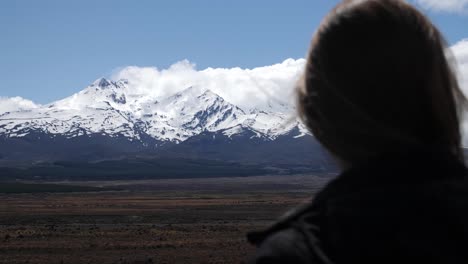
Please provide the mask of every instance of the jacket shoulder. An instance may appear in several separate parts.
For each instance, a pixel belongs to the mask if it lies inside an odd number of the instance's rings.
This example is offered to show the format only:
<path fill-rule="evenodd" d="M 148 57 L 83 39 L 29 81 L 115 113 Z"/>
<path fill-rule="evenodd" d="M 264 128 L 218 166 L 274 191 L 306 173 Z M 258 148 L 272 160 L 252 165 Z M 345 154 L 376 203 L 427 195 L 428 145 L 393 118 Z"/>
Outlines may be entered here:
<path fill-rule="evenodd" d="M 323 252 L 320 241 L 318 237 L 319 227 L 316 223 L 319 219 L 320 215 L 312 209 L 310 205 L 305 205 L 287 214 L 285 218 L 269 229 L 263 232 L 250 234 L 249 239 L 252 243 L 256 244 L 258 248 L 255 256 L 251 263 L 259 264 L 268 263 L 317 263 L 324 264 L 331 263 Z"/>
<path fill-rule="evenodd" d="M 320 263 L 315 261 L 316 257 L 307 245 L 306 239 L 302 233 L 294 228 L 290 227 L 285 229 L 277 231 L 266 238 L 260 245 L 254 257 L 251 262 L 253 264 L 264 264 L 295 263 L 299 264 L 312 263 Z"/>

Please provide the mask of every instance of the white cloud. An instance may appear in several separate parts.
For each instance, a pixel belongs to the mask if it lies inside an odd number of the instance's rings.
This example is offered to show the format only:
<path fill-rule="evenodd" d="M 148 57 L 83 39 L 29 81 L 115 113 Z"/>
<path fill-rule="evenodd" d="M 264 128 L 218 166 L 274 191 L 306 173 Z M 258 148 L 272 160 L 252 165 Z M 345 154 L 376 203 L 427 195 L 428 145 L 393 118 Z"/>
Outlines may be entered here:
<path fill-rule="evenodd" d="M 0 97 L 0 115 L 6 112 L 11 112 L 21 110 L 26 110 L 36 108 L 40 106 L 31 101 L 30 100 L 24 99 L 21 97 L 10 97 L 12 98 L 6 97 Z"/>
<path fill-rule="evenodd" d="M 448 12 L 463 13 L 468 11 L 468 0 L 416 0 L 417 3 L 424 8 L 436 11 L 444 12 Z"/>
<path fill-rule="evenodd" d="M 451 48 L 452 53 L 456 61 L 457 69 L 457 73 L 459 80 L 460 86 L 466 96 L 468 96 L 468 39 L 464 39 L 453 46 Z M 464 134 L 463 132 L 464 138 L 463 142 L 465 147 L 468 147 L 468 113 L 465 113 L 464 120 L 463 125 L 462 123 Z"/>
<path fill-rule="evenodd" d="M 131 66 L 120 70 L 111 77 L 115 80 L 124 79 L 128 80 L 132 89 L 131 93 L 149 95 L 156 98 L 161 98 L 172 95 L 177 92 L 191 86 L 196 86 L 205 89 L 209 89 L 218 94 L 230 102 L 241 107 L 260 107 L 274 101 L 278 101 L 286 103 L 290 103 L 293 97 L 293 89 L 296 82 L 299 77 L 305 63 L 304 59 L 288 59 L 281 63 L 269 66 L 251 69 L 231 68 L 208 68 L 204 70 L 197 70 L 195 65 L 186 60 L 177 63 L 173 65 L 168 69 L 160 70 L 150 67 L 141 67 Z"/>
<path fill-rule="evenodd" d="M 232 103 L 242 107 L 260 107 L 271 101 L 292 102 L 294 86 L 305 65 L 305 59 L 288 59 L 281 63 L 252 69 L 230 68 L 209 68 L 202 70 L 197 70 L 196 65 L 186 60 L 174 64 L 167 69 L 161 70 L 154 67 L 142 67 L 132 66 L 121 69 L 112 76 L 113 80 L 124 79 L 129 80 L 131 90 L 125 93 L 130 94 L 141 94 L 160 99 L 171 95 L 188 87 L 195 86 L 213 91 Z M 457 69 L 462 89 L 468 96 L 468 38 L 452 46 L 451 50 L 457 62 Z"/>
<path fill-rule="evenodd" d="M 453 46 L 452 47 L 451 49 L 458 66 L 457 68 L 458 74 L 460 81 L 461 86 L 467 96 L 468 96 L 468 39 L 464 39 Z"/>

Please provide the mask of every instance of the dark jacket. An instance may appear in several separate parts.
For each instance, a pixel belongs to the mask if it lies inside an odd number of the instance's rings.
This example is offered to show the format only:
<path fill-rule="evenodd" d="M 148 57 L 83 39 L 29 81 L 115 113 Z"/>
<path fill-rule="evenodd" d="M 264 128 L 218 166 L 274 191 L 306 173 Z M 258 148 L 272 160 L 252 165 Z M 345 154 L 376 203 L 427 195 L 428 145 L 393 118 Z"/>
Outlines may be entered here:
<path fill-rule="evenodd" d="M 290 213 L 267 230 L 248 234 L 248 240 L 258 246 L 257 254 L 251 263 L 348 263 L 376 263 L 380 264 L 391 263 L 468 263 L 468 190 L 467 171 L 465 165 L 454 156 L 443 151 L 425 150 L 412 150 L 410 151 L 390 153 L 348 170 L 332 181 L 308 204 Z"/>

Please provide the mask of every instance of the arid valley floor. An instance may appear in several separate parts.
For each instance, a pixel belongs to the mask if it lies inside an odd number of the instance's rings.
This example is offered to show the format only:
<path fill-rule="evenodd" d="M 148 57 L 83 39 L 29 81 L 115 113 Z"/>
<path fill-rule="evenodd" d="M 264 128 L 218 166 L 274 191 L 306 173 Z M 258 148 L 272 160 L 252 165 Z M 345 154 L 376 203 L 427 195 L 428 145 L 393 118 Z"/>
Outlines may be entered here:
<path fill-rule="evenodd" d="M 247 232 L 264 228 L 289 209 L 309 200 L 330 179 L 330 177 L 304 176 L 269 176 L 242 178 L 187 179 L 181 180 L 163 180 L 62 183 L 58 184 L 78 184 L 82 186 L 113 187 L 122 191 L 72 193 L 0 194 L 0 263 L 101 263 L 245 263 L 254 251 L 254 247 L 248 244 L 245 237 Z"/>

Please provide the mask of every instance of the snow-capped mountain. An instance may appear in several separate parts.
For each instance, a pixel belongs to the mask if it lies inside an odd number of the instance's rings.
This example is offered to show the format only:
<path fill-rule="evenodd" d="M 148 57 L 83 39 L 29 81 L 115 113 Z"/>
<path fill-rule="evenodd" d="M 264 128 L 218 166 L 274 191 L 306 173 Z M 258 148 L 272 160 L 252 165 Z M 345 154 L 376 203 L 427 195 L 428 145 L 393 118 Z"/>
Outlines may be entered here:
<path fill-rule="evenodd" d="M 99 79 L 78 93 L 53 103 L 31 107 L 27 104 L 15 111 L 0 113 L 0 178 L 33 180 L 42 179 L 56 180 L 137 178 L 168 177 L 196 177 L 285 173 L 326 172 L 329 163 L 319 145 L 295 117 L 293 107 L 274 100 L 259 108 L 239 107 L 209 89 L 197 86 L 191 86 L 162 98 L 140 93 L 126 80 L 112 81 L 105 79 Z"/>
<path fill-rule="evenodd" d="M 140 142 L 148 146 L 148 138 L 154 139 L 154 145 L 148 147 L 156 147 L 162 143 L 174 143 L 178 144 L 204 132 L 213 132 L 222 131 L 229 138 L 246 130 L 253 131 L 255 137 L 267 140 L 273 140 L 296 129 L 298 133 L 293 137 L 301 137 L 307 135 L 307 131 L 294 117 L 294 109 L 289 106 L 272 102 L 269 109 L 242 109 L 232 104 L 210 90 L 195 86 L 188 87 L 184 90 L 165 98 L 157 98 L 146 95 L 129 93 L 131 86 L 127 80 L 111 81 L 102 77 L 83 90 L 69 97 L 37 108 L 12 112 L 0 113 L 0 136 L 7 138 L 21 138 L 34 133 L 39 133 L 53 137 L 60 136 L 68 138 L 97 135 L 111 137 L 123 137 L 132 142 Z"/>

